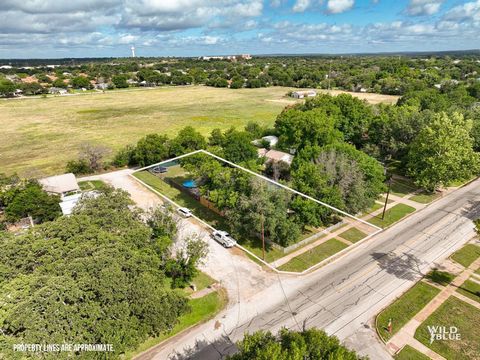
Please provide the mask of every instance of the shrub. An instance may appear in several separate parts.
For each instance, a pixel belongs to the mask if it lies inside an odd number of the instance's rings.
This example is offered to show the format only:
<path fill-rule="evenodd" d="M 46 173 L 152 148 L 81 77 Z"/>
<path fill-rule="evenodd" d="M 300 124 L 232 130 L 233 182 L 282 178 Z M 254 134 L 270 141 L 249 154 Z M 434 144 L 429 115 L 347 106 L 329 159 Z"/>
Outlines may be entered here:
<path fill-rule="evenodd" d="M 115 155 L 113 160 L 112 161 L 112 165 L 113 165 L 117 167 L 122 167 L 135 164 L 135 160 L 134 158 L 136 149 L 135 146 L 131 145 L 127 145 L 118 151 Z"/>
<path fill-rule="evenodd" d="M 80 159 L 82 160 L 74 160 L 67 162 L 66 169 L 67 172 L 69 172 L 73 173 L 77 175 L 84 174 L 89 174 L 93 172 L 93 170 L 88 164 L 86 160 Z"/>

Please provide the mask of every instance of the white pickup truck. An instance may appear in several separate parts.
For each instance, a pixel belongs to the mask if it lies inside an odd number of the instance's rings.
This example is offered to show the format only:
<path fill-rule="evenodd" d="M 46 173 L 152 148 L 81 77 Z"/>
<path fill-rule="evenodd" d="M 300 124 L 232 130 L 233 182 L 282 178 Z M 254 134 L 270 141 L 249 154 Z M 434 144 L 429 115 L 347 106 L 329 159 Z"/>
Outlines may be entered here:
<path fill-rule="evenodd" d="M 192 217 L 192 212 L 187 208 L 181 207 L 177 209 L 178 214 L 179 214 L 183 217 L 187 218 Z"/>
<path fill-rule="evenodd" d="M 226 248 L 229 248 L 235 246 L 236 242 L 227 232 L 219 230 L 215 230 L 212 234 L 213 238 L 222 245 Z"/>

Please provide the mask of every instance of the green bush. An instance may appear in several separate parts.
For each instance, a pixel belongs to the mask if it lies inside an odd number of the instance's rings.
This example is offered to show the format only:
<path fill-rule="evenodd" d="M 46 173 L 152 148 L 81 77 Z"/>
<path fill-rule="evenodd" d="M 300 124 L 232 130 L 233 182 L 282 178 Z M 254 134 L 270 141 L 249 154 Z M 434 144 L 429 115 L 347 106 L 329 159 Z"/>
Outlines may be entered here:
<path fill-rule="evenodd" d="M 93 173 L 93 169 L 91 168 L 86 160 L 81 159 L 79 160 L 72 160 L 68 162 L 67 161 L 66 170 L 67 172 L 72 173 L 76 175 L 87 174 Z"/>

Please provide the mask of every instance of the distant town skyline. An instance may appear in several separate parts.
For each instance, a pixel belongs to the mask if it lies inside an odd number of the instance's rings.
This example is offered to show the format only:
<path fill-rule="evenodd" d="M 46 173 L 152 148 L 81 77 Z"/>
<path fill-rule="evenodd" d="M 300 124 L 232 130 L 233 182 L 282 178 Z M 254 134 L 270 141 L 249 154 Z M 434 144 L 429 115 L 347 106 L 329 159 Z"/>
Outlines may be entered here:
<path fill-rule="evenodd" d="M 253 54 L 358 53 L 463 50 L 480 48 L 480 1 L 428 0 L 393 1 L 389 0 L 269 0 L 205 0 L 83 0 L 73 1 L 35 0 L 5 0 L 0 3 L 0 58 L 124 57 L 130 57 L 134 46 L 136 56 L 191 56 L 237 54 L 246 53 Z"/>

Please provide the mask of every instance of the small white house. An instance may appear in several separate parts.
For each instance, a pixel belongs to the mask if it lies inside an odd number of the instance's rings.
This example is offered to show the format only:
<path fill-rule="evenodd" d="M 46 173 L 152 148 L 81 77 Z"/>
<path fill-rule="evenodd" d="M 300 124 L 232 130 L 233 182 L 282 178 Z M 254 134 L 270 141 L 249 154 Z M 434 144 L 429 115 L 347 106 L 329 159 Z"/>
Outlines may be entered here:
<path fill-rule="evenodd" d="M 58 175 L 45 178 L 38 180 L 43 189 L 48 193 L 60 195 L 62 198 L 67 195 L 80 192 L 80 188 L 77 182 L 75 175 L 72 173 L 68 173 L 66 174 Z"/>
<path fill-rule="evenodd" d="M 54 87 L 50 87 L 48 91 L 50 94 L 54 94 L 63 95 L 67 94 L 68 92 L 66 89 L 62 88 Z"/>
<path fill-rule="evenodd" d="M 72 195 L 64 196 L 59 204 L 61 208 L 62 212 L 62 214 L 66 216 L 71 215 L 72 212 L 74 208 L 77 204 L 82 198 L 96 198 L 99 194 L 98 192 L 94 191 L 87 191 L 89 192 L 80 193 L 76 193 Z"/>
<path fill-rule="evenodd" d="M 302 99 L 308 97 L 315 97 L 317 94 L 317 92 L 313 90 L 309 90 L 307 91 L 295 91 L 291 93 L 291 97 L 298 99 Z"/>

